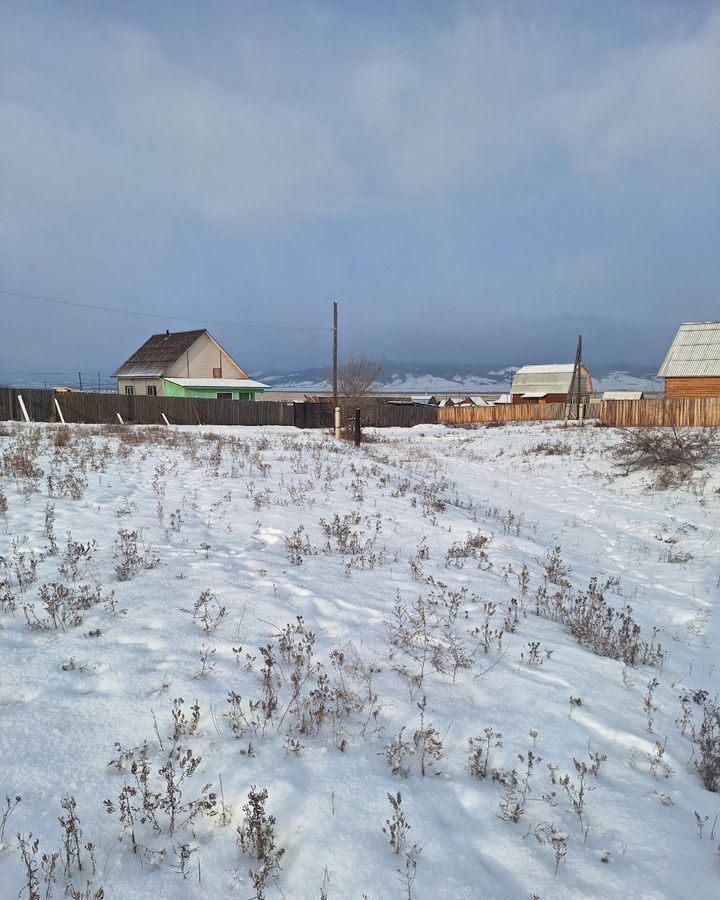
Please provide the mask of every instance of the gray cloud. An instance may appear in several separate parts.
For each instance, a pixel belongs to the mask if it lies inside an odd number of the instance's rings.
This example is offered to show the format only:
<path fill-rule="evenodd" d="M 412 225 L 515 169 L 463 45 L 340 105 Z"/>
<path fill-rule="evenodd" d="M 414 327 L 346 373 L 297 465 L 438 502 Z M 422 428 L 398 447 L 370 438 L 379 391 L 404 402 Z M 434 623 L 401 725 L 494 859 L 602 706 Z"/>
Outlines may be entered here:
<path fill-rule="evenodd" d="M 137 25 L 66 23 L 61 34 L 44 38 L 63 43 L 64 51 L 51 54 L 58 68 L 34 70 L 33 59 L 43 53 L 42 42 L 30 48 L 20 71 L 2 73 L 6 87 L 0 107 L 1 163 L 5 175 L 3 233 L 22 231 L 51 214 L 106 212 L 122 215 L 188 215 L 223 226 L 262 224 L 297 216 L 331 216 L 364 209 L 367 203 L 412 199 L 436 202 L 455 192 L 510 178 L 518 167 L 551 150 L 569 155 L 579 175 L 614 175 L 630 164 L 692 171 L 698 158 L 715 167 L 720 156 L 720 19 L 718 12 L 690 35 L 655 40 L 581 61 L 554 37 L 500 14 L 465 12 L 414 44 L 390 37 L 381 48 L 356 47 L 349 63 L 336 66 L 331 54 L 313 93 L 288 91 L 294 71 L 258 89 L 257 76 L 247 88 L 232 78 L 209 77 Z M 304 66 L 302 55 L 284 62 L 273 49 L 275 38 L 270 33 L 253 44 L 256 64 L 266 55 L 277 66 Z M 5 33 L 4 46 L 13 41 L 11 21 Z"/>
<path fill-rule="evenodd" d="M 462 328 L 465 351 L 487 352 L 470 334 L 492 319 L 500 334 L 486 343 L 492 352 L 511 345 L 509 322 L 543 311 L 595 313 L 601 300 L 609 320 L 632 319 L 640 332 L 650 310 L 662 309 L 665 332 L 672 333 L 677 319 L 707 315 L 719 272 L 706 237 L 718 223 L 710 198 L 720 190 L 720 7 L 649 3 L 630 25 L 620 4 L 603 18 L 596 4 L 547 4 L 461 3 L 450 7 L 409 3 L 403 12 L 320 3 L 271 7 L 215 6 L 195 22 L 190 4 L 168 20 L 150 5 L 103 15 L 95 5 L 9 4 L 0 16 L 0 286 L 87 300 L 235 319 L 237 295 L 249 297 L 253 319 L 295 321 L 317 316 L 311 297 L 347 296 L 345 321 L 365 349 L 412 357 L 419 346 L 447 359 L 454 329 Z M 292 350 L 291 340 L 246 340 L 258 359 Z M 15 306 L 6 321 L 11 342 L 34 314 Z M 130 345 L 154 323 L 119 327 Z M 72 334 L 92 334 L 94 325 L 85 318 Z M 116 352 L 107 333 L 96 355 Z M 397 350 L 410 318 L 414 337 Z M 687 233 L 701 249 L 690 253 L 682 241 Z M 645 249 L 630 251 L 640 233 Z M 687 302 L 676 309 L 679 289 Z"/>

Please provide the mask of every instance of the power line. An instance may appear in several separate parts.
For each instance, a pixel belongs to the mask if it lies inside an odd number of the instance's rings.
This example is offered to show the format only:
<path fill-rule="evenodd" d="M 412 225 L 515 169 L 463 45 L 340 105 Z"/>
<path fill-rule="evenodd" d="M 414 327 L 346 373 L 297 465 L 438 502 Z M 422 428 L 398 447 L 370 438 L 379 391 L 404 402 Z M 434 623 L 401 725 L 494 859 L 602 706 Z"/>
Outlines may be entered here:
<path fill-rule="evenodd" d="M 318 342 L 332 332 L 333 329 L 326 329 L 323 333 L 304 344 L 283 355 L 265 363 L 259 368 L 262 372 L 274 364 L 283 360 Z"/>
<path fill-rule="evenodd" d="M 77 375 L 78 369 L 68 370 L 62 369 L 52 370 L 21 368 L 17 369 L 0 369 L 0 375 L 46 376 L 69 375 Z M 321 334 L 280 356 L 263 363 L 258 368 L 265 369 L 317 343 L 331 333 L 333 329 L 325 329 Z M 5 364 L 20 366 L 31 366 L 33 363 L 23 363 L 6 360 L 0 360 L 0 365 Z M 115 377 L 111 374 L 100 373 L 103 379 L 111 379 Z M 97 375 L 96 371 L 87 370 L 93 377 Z"/>
<path fill-rule="evenodd" d="M 107 312 L 135 317 L 139 317 L 191 323 L 197 323 L 227 327 L 251 328 L 273 330 L 308 331 L 318 331 L 322 326 L 302 326 L 254 324 L 202 319 L 154 313 L 140 312 L 113 307 L 90 304 L 0 289 L 0 295 L 25 299 L 64 306 L 103 312 Z"/>
<path fill-rule="evenodd" d="M 77 376 L 78 369 L 68 370 L 63 369 L 51 370 L 24 368 L 14 368 L 10 369 L 0 369 L 0 376 L 23 376 L 27 378 L 34 376 Z M 264 370 L 276 364 L 315 344 L 331 333 L 333 329 L 325 329 L 321 334 L 280 356 L 263 363 L 258 367 Z M 17 366 L 31 366 L 33 363 L 22 363 L 6 360 L 0 360 L 0 365 L 4 363 Z M 101 373 L 101 378 L 110 380 L 115 377 L 110 373 Z M 89 373 L 94 378 L 98 373 L 93 370 L 83 370 L 83 374 Z"/>

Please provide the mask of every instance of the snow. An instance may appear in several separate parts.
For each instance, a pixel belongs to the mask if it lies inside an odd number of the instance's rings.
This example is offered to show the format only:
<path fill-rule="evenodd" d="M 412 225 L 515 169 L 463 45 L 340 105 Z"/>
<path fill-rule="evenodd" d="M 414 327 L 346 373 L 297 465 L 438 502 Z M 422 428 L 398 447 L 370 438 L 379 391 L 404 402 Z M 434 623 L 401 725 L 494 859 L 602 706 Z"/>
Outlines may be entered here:
<path fill-rule="evenodd" d="M 404 373 L 395 373 L 389 376 L 384 374 L 378 383 L 377 390 L 384 392 L 413 394 L 422 393 L 447 393 L 467 395 L 482 392 L 490 393 L 509 389 L 515 369 L 509 368 L 488 374 L 498 377 L 487 377 L 471 373 L 451 378 L 431 374 L 415 375 Z M 596 391 L 615 390 L 634 390 L 656 392 L 663 390 L 663 383 L 660 379 L 642 378 L 618 370 L 599 377 L 593 377 L 593 384 Z M 331 386 L 327 380 L 296 379 L 285 377 L 276 380 L 268 376 L 265 381 L 271 382 L 273 391 L 302 391 L 311 394 L 331 391 Z M 544 370 L 549 367 L 538 367 Z"/>
<path fill-rule="evenodd" d="M 34 834 L 42 852 L 61 850 L 60 800 L 74 796 L 85 842 L 92 842 L 97 867 L 68 875 L 78 890 L 88 879 L 110 899 L 254 897 L 248 873 L 261 865 L 240 850 L 236 833 L 251 786 L 267 789 L 282 866 L 267 888 L 267 898 L 319 899 L 324 882 L 328 900 L 407 897 L 404 853 L 395 855 L 383 830 L 398 790 L 410 827 L 406 851 L 417 845 L 412 900 L 443 898 L 675 898 L 712 896 L 718 880 L 718 795 L 703 789 L 694 766 L 699 751 L 677 725 L 685 691 L 717 692 L 719 471 L 700 473 L 691 488 L 656 491 L 642 475 L 618 476 L 610 456 L 616 432 L 540 424 L 470 430 L 431 425 L 373 431 L 358 449 L 320 432 L 286 428 L 166 429 L 72 427 L 67 446 L 55 426 L 0 425 L 1 488 L 8 510 L 0 519 L 0 590 L 6 590 L 0 625 L 0 797 L 23 797 L 8 819 L 0 855 L 0 897 L 27 896 L 16 834 Z M 158 814 L 162 832 L 138 824 L 138 841 L 155 853 L 134 854 L 117 816 L 103 808 L 131 779 L 131 771 L 107 765 L 125 749 L 147 746 L 155 786 L 158 772 L 173 756 L 171 710 L 176 697 L 200 706 L 199 728 L 178 742 L 203 759 L 184 789 L 184 801 L 221 782 L 227 816 L 198 817 L 193 826 L 168 834 L 167 816 Z M 584 590 L 596 574 L 612 607 L 630 606 L 645 638 L 659 640 L 667 654 L 661 666 L 631 665 L 587 650 L 561 623 L 534 614 L 537 589 L 558 590 L 543 577 L 546 560 L 557 546 L 574 592 Z M 282 658 L 277 636 L 300 616 L 330 683 L 356 695 L 358 708 L 314 728 L 298 729 L 289 676 L 293 663 Z M 430 623 L 442 620 L 443 642 L 454 634 L 471 656 L 469 669 L 436 671 L 428 661 L 419 687 L 400 674 L 417 663 L 389 640 L 397 598 L 409 608 L 422 597 Z M 502 783 L 468 773 L 468 742 L 489 727 L 503 734 L 489 767 L 524 772 L 529 749 L 539 756 L 519 822 L 501 818 Z M 103 601 L 88 607 L 79 625 L 33 631 L 26 623 L 23 601 L 44 616 L 38 590 L 51 583 L 99 587 Z M 236 738 L 227 718 L 229 691 L 255 703 L 263 698 L 261 648 L 272 644 L 281 677 L 277 713 Z M 418 754 L 406 756 L 407 777 L 392 774 L 385 751 L 401 731 L 412 744 L 425 696 L 424 726 L 436 729 L 444 755 L 423 777 Z M 590 764 L 589 752 L 607 755 L 596 777 L 589 776 L 582 823 L 548 765 L 578 784 L 574 759 Z M 148 566 L 118 580 L 118 530 L 136 532 Z M 491 628 L 502 630 L 515 598 L 523 607 L 514 632 L 478 646 L 489 603 L 497 605 Z M 202 593 L 210 590 L 226 613 L 206 631 L 192 609 Z M 75 575 L 59 573 L 69 537 L 84 544 L 95 541 Z M 536 839 L 551 824 L 556 842 L 567 836 L 567 856 L 558 866 L 551 846 Z M 58 555 L 49 555 L 46 505 L 53 506 Z M 467 550 L 466 539 L 478 533 L 492 538 L 484 549 Z M 319 673 L 313 670 L 299 691 L 308 704 Z M 454 620 L 441 599 L 463 590 Z M 60 865 L 52 897 L 63 898 L 67 879 Z M 177 857 L 184 843 L 191 854 L 184 879 Z M 43 474 L 14 475 L 29 458 Z M 662 766 L 650 772 L 658 741 L 665 749 Z M 302 562 L 294 565 L 285 539 L 296 542 Z M 518 578 L 525 564 L 530 576 L 524 600 Z M 38 577 L 23 576 L 34 550 Z M 644 701 L 652 679 L 650 732 Z M 369 689 L 360 669 L 375 668 Z M 203 647 L 211 670 L 201 675 Z M 333 516 L 351 518 L 333 530 Z M 18 601 L 8 612 L 7 589 Z"/>
<path fill-rule="evenodd" d="M 574 363 L 564 364 L 559 364 L 536 365 L 526 365 L 517 370 L 517 374 L 557 373 L 572 373 L 574 370 Z"/>

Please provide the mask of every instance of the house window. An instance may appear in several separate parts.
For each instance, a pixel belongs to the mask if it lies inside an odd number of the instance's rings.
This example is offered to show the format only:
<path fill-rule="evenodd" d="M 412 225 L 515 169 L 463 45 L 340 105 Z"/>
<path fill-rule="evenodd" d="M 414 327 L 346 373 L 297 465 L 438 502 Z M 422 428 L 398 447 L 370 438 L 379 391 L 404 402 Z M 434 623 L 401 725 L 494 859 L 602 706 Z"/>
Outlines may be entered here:
<path fill-rule="evenodd" d="M 217 379 L 222 378 L 222 369 L 220 368 L 213 368 L 213 378 Z"/>
<path fill-rule="evenodd" d="M 216 394 L 218 400 L 219 399 L 231 399 L 234 397 L 233 396 L 232 392 L 220 392 Z"/>
<path fill-rule="evenodd" d="M 134 393 L 134 386 L 130 385 L 126 385 L 125 388 L 125 394 L 128 395 L 133 395 Z"/>
<path fill-rule="evenodd" d="M 157 386 L 153 385 L 151 385 L 147 387 L 147 395 L 150 396 L 157 396 Z"/>

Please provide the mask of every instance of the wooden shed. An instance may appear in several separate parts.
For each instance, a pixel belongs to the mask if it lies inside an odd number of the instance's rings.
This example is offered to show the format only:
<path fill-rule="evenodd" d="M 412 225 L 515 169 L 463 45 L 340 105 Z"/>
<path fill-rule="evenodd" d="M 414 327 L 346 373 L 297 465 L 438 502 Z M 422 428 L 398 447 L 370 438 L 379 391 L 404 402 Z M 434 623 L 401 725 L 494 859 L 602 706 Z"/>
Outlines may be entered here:
<path fill-rule="evenodd" d="M 642 400 L 644 395 L 642 391 L 622 390 L 612 390 L 603 392 L 601 400 L 606 401 L 623 401 L 627 400 L 636 401 Z"/>
<path fill-rule="evenodd" d="M 516 404 L 545 402 L 550 403 L 566 403 L 573 381 L 574 364 L 565 364 L 529 365 L 517 370 L 513 379 L 511 390 L 512 403 Z M 587 368 L 583 364 L 580 375 L 581 383 L 580 388 L 581 402 L 588 403 L 593 391 L 592 378 Z"/>
<path fill-rule="evenodd" d="M 720 322 L 682 323 L 657 375 L 665 380 L 665 395 L 669 398 L 720 396 Z"/>

